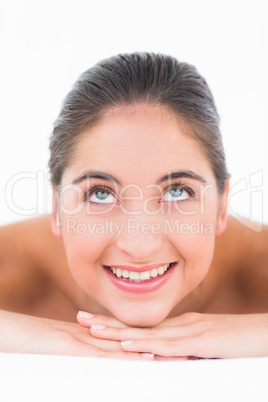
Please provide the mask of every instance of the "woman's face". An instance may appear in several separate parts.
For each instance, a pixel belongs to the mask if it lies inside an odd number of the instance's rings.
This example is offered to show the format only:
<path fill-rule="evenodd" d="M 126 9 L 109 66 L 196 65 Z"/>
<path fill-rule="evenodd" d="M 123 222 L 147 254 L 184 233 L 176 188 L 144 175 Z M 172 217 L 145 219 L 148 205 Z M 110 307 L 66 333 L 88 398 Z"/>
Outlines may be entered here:
<path fill-rule="evenodd" d="M 197 142 L 184 132 L 178 122 L 170 113 L 158 107 L 141 105 L 137 107 L 126 106 L 111 112 L 94 127 L 84 132 L 76 148 L 68 168 L 64 172 L 58 210 L 61 229 L 54 228 L 54 232 L 61 231 L 72 275 L 83 290 L 113 315 L 126 324 L 138 326 L 153 326 L 164 320 L 185 296 L 195 292 L 208 271 L 213 254 L 215 236 L 222 232 L 225 225 L 225 211 L 218 194 L 215 178 L 208 162 Z M 171 267 L 164 272 L 165 266 L 172 263 Z M 109 267 L 114 267 L 114 274 Z"/>

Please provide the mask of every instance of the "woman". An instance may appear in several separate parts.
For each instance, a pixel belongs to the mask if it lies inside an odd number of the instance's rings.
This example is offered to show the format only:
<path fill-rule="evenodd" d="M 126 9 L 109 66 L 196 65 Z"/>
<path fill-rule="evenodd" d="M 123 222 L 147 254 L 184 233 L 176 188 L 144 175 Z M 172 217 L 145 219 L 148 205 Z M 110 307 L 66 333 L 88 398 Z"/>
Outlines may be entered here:
<path fill-rule="evenodd" d="M 267 239 L 267 228 L 260 237 L 231 221 L 227 237 L 223 234 L 227 221 L 228 178 L 217 113 L 211 93 L 205 81 L 193 67 L 164 55 L 134 53 L 116 56 L 99 63 L 81 76 L 67 97 L 55 125 L 50 144 L 50 165 L 54 203 L 52 229 L 59 242 L 50 239 L 47 217 L 2 228 L 2 255 L 7 256 L 9 268 L 2 292 L 2 332 L 1 351 L 84 355 L 139 359 L 186 359 L 190 357 L 225 357 L 268 356 L 268 340 L 267 253 L 264 244 Z M 11 280 L 11 273 L 20 270 L 17 261 L 18 255 L 27 267 L 21 276 L 17 274 Z M 223 238 L 212 263 L 215 241 Z M 15 247 L 10 239 L 14 234 L 19 243 Z M 73 322 L 78 309 L 77 319 L 79 324 Z M 259 245 L 256 253 L 252 244 Z M 248 243 L 253 251 L 248 254 Z"/>

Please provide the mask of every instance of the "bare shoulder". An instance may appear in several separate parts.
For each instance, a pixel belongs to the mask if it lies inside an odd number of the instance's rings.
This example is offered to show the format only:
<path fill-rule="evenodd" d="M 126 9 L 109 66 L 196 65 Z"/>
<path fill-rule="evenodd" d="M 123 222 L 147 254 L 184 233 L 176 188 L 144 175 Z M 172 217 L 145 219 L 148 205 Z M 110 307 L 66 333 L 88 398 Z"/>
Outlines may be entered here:
<path fill-rule="evenodd" d="M 54 237 L 50 227 L 50 216 L 44 216 L 15 223 L 0 227 L 0 307 L 8 310 L 21 311 L 25 310 L 25 305 L 34 303 L 38 299 L 42 298 L 51 286 L 51 279 L 49 275 L 49 268 L 53 255 L 60 256 L 57 258 L 64 258 L 63 248 L 59 239 Z"/>
<path fill-rule="evenodd" d="M 238 222 L 234 218 L 230 218 L 228 224 L 229 226 L 227 235 L 228 239 L 228 243 L 231 251 L 234 255 L 235 267 L 233 280 L 235 284 L 235 288 L 239 291 L 248 307 L 249 312 L 268 312 L 268 306 L 268 225 L 260 225 L 249 224 L 247 220 Z M 225 250 L 228 254 L 228 249 Z"/>
<path fill-rule="evenodd" d="M 244 267 L 252 264 L 252 262 L 261 261 L 267 261 L 268 255 L 268 226 L 255 223 L 240 219 L 239 221 L 232 217 L 228 217 L 228 223 L 225 231 L 216 241 L 217 254 L 225 255 L 227 259 L 229 257 L 238 266 Z"/>
<path fill-rule="evenodd" d="M 250 222 L 236 219 L 232 217 L 228 217 L 227 227 L 221 236 L 216 238 L 214 255 L 209 274 L 207 276 L 207 294 L 210 295 L 209 302 L 206 306 L 206 312 L 213 313 L 238 314 L 268 312 L 268 295 L 267 291 L 268 285 L 268 227 L 264 225 L 260 231 L 260 226 Z"/>
<path fill-rule="evenodd" d="M 64 253 L 61 239 L 57 239 L 53 234 L 51 228 L 50 215 L 34 218 L 0 227 L 0 259 L 6 261 L 15 260 L 19 260 L 21 264 L 29 266 L 34 265 L 39 267 L 40 269 L 45 268 L 43 265 L 47 266 L 46 261 L 50 261 L 50 254 L 56 251 L 60 253 L 62 257 Z M 47 250 L 51 251 L 48 256 Z"/>

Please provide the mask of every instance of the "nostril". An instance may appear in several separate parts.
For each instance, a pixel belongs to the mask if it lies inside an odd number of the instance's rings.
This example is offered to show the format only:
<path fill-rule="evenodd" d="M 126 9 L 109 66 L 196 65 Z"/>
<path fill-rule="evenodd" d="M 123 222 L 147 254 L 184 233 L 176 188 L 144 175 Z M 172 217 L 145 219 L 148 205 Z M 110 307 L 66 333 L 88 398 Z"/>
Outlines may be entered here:
<path fill-rule="evenodd" d="M 133 261 L 151 261 L 153 256 L 157 253 L 159 254 L 159 250 L 163 247 L 163 240 L 161 235 L 156 235 L 149 232 L 147 227 L 147 233 L 144 228 L 144 230 L 136 228 L 130 228 L 127 233 L 120 235 L 116 240 L 116 244 L 118 248 L 129 255 Z"/>

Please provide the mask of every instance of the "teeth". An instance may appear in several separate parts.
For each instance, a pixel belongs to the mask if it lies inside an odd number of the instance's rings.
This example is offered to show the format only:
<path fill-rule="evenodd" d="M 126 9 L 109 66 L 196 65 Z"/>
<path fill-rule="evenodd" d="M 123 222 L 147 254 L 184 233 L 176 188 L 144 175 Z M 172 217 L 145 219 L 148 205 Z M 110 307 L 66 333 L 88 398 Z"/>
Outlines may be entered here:
<path fill-rule="evenodd" d="M 122 278 L 122 270 L 119 268 L 117 268 L 116 271 L 116 276 L 120 278 L 121 276 Z"/>
<path fill-rule="evenodd" d="M 135 280 L 140 279 L 139 274 L 139 272 L 136 272 L 130 271 L 130 279 L 131 279 Z"/>
<path fill-rule="evenodd" d="M 155 276 L 156 278 L 158 274 L 158 270 L 156 269 L 152 269 L 150 272 L 150 276 L 154 278 Z"/>
<path fill-rule="evenodd" d="M 140 272 L 139 275 L 139 279 L 146 280 L 144 279 L 149 279 L 150 277 L 150 275 L 151 271 L 143 271 L 145 272 Z"/>
<path fill-rule="evenodd" d="M 157 268 L 155 268 L 151 270 L 140 272 L 133 271 L 123 270 L 119 268 L 110 267 L 110 269 L 118 278 L 122 278 L 130 281 L 137 282 L 143 282 L 152 278 L 155 278 L 164 274 L 168 269 L 171 265 L 172 264 L 167 264 Z"/>

